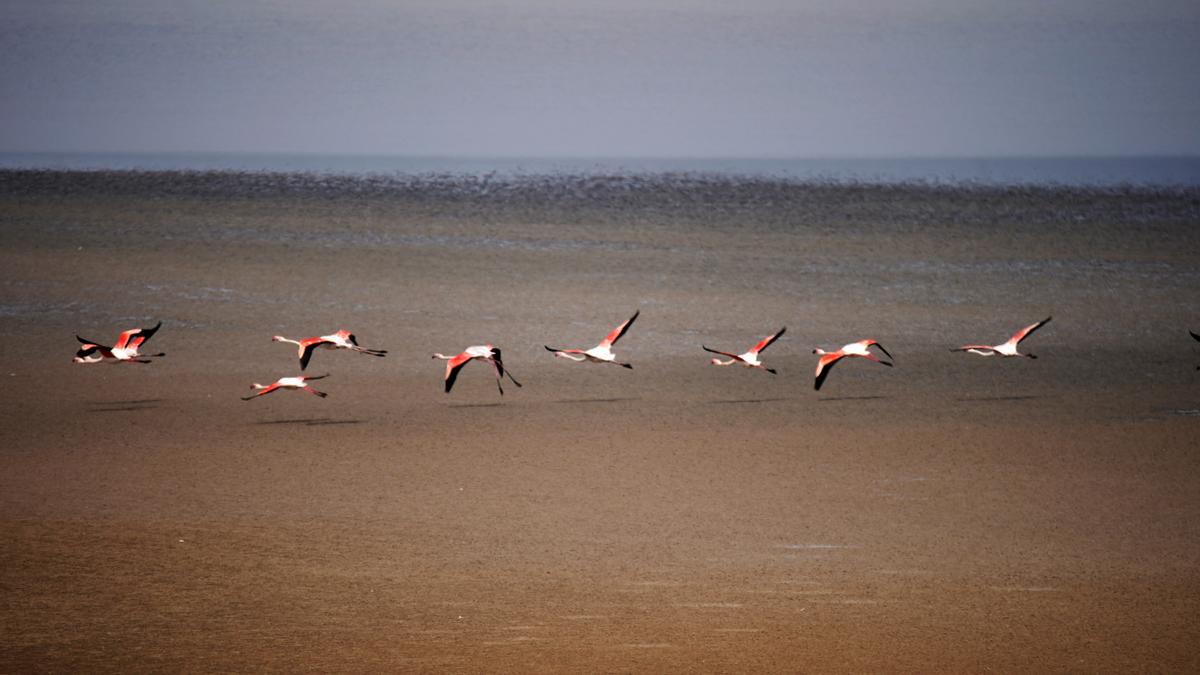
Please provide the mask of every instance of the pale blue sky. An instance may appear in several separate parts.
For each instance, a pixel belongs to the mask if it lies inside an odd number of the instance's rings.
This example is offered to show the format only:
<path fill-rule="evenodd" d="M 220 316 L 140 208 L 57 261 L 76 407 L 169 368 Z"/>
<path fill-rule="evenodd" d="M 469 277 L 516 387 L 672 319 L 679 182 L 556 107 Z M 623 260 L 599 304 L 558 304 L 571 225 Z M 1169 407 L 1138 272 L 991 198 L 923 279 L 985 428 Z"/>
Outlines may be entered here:
<path fill-rule="evenodd" d="M 0 151 L 87 151 L 110 152 L 235 151 L 487 156 L 849 157 L 1200 154 L 1200 3 L 1194 0 L 1130 2 L 1061 0 L 983 2 L 966 0 L 819 2 L 514 1 L 508 2 L 350 0 L 345 2 L 224 0 L 0 0 L 5 20 L 0 25 Z"/>

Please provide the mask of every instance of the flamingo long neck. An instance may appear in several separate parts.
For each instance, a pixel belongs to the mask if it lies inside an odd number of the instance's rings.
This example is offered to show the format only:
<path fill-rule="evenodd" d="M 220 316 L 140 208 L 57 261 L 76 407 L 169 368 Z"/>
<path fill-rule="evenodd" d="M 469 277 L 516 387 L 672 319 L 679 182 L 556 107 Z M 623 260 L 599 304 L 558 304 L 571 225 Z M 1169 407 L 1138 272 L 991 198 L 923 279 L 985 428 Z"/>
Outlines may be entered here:
<path fill-rule="evenodd" d="M 813 351 L 814 354 L 821 355 L 825 355 L 829 353 L 824 350 L 820 348 L 815 348 Z"/>
<path fill-rule="evenodd" d="M 453 356 L 448 356 L 441 353 L 433 353 L 432 358 L 444 360 L 450 360 L 454 358 Z"/>
<path fill-rule="evenodd" d="M 285 337 L 276 335 L 273 338 L 274 341 L 291 343 L 292 344 L 301 345 L 300 341 L 289 339 Z"/>

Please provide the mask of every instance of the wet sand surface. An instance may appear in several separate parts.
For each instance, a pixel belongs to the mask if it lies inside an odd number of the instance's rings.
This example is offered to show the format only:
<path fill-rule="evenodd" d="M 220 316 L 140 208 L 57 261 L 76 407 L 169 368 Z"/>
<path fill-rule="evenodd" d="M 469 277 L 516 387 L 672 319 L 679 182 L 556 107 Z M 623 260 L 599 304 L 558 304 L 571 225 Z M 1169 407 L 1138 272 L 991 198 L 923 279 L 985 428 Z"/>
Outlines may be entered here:
<path fill-rule="evenodd" d="M 1190 191 L 833 186 L 686 178 L 362 181 L 277 176 L 0 172 L 0 407 L 0 671 L 236 670 L 529 672 L 690 671 L 1184 671 L 1200 669 L 1200 349 L 1186 330 L 1200 330 L 1200 194 Z M 287 391 L 243 403 L 250 384 L 297 373 L 294 348 L 269 339 L 326 334 L 344 326 L 388 358 L 318 351 L 309 367 L 328 399 Z M 169 354 L 151 365 L 71 365 L 75 333 L 99 340 L 163 320 L 148 348 Z M 449 396 L 441 392 L 443 364 L 428 355 L 494 342 L 523 386 L 499 394 L 486 367 L 469 363 Z M 813 347 L 835 348 L 864 336 L 879 339 L 897 359 L 894 369 L 860 361 L 838 365 L 820 392 L 812 391 Z M 634 370 L 554 359 L 542 346 L 589 347 L 636 310 L 642 314 L 617 349 Z M 988 359 L 948 351 L 961 343 L 1003 341 L 1015 328 L 1053 314 L 1054 320 L 1022 345 L 1039 359 Z M 711 366 L 700 345 L 740 352 L 785 324 L 788 331 L 763 357 L 780 375 Z"/>

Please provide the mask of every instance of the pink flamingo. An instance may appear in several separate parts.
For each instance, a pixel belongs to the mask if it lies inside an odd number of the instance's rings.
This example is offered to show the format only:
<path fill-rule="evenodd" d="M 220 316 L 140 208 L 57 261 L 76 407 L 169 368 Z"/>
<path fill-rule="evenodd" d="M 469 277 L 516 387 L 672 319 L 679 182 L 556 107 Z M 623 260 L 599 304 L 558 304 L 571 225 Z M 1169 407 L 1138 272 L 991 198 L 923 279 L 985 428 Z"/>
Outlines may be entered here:
<path fill-rule="evenodd" d="M 439 353 L 434 353 L 431 358 L 448 360 L 445 376 L 445 392 L 450 393 L 459 372 L 469 361 L 476 360 L 490 362 L 496 374 L 499 392 L 503 396 L 502 381 L 505 375 L 518 387 L 522 386 L 505 368 L 502 361 L 501 350 L 490 344 L 467 347 L 462 353 L 453 356 L 449 356 Z"/>
<path fill-rule="evenodd" d="M 269 385 L 264 385 L 256 383 L 252 384 L 251 388 L 259 390 L 258 392 L 247 397 L 243 397 L 242 400 L 250 400 L 257 397 L 266 395 L 280 389 L 303 390 L 322 398 L 326 398 L 327 394 L 316 390 L 307 385 L 308 381 L 326 378 L 328 374 L 318 376 L 308 376 L 284 377 Z"/>
<path fill-rule="evenodd" d="M 872 339 L 865 339 L 844 346 L 836 352 L 827 352 L 819 348 L 814 349 L 812 353 L 822 355 L 816 368 L 814 389 L 819 390 L 831 369 L 837 362 L 846 357 L 860 357 L 891 367 L 893 363 L 882 361 L 869 352 L 869 347 L 873 345 L 877 347 L 891 359 L 895 360 L 880 343 Z"/>
<path fill-rule="evenodd" d="M 730 360 L 724 361 L 719 358 L 711 358 L 710 363 L 715 366 L 728 366 L 739 363 L 748 368 L 758 368 L 772 374 L 776 374 L 775 370 L 762 365 L 758 357 L 759 353 L 768 347 L 786 331 L 786 326 L 774 334 L 763 339 L 747 352 L 740 355 L 712 349 L 702 345 L 702 349 L 709 352 L 726 356 Z"/>
<path fill-rule="evenodd" d="M 278 335 L 273 336 L 272 340 L 278 342 L 285 342 L 297 345 L 301 370 L 305 370 L 315 349 L 319 347 L 325 349 L 346 349 L 374 356 L 386 356 L 387 350 L 368 349 L 359 346 L 354 335 L 347 330 L 343 329 L 330 335 L 306 338 L 298 341 L 286 338 Z"/>
<path fill-rule="evenodd" d="M 1033 332 L 1051 320 L 1051 316 L 1043 320 L 1025 327 L 1013 334 L 1008 341 L 998 345 L 965 345 L 950 351 L 962 351 L 985 356 L 998 355 L 1004 357 L 1010 357 L 1021 356 L 1029 358 L 1038 358 L 1034 355 L 1028 353 L 1022 354 L 1017 351 L 1018 344 Z"/>
<path fill-rule="evenodd" d="M 82 345 L 73 358 L 73 363 L 89 364 L 103 362 L 124 362 L 151 363 L 150 359 L 165 356 L 165 352 L 151 355 L 141 355 L 139 351 L 141 346 L 152 337 L 161 326 L 163 322 L 159 321 L 153 328 L 137 328 L 126 330 L 120 334 L 114 346 L 110 347 L 103 346 L 94 341 L 83 338 L 77 335 L 77 339 Z"/>
<path fill-rule="evenodd" d="M 627 331 L 640 314 L 639 309 L 632 317 L 614 329 L 596 346 L 586 350 L 578 349 L 561 349 L 544 346 L 546 350 L 550 351 L 556 356 L 579 362 L 586 361 L 597 363 L 612 363 L 632 370 L 632 364 L 617 362 L 611 350 L 612 347 Z"/>

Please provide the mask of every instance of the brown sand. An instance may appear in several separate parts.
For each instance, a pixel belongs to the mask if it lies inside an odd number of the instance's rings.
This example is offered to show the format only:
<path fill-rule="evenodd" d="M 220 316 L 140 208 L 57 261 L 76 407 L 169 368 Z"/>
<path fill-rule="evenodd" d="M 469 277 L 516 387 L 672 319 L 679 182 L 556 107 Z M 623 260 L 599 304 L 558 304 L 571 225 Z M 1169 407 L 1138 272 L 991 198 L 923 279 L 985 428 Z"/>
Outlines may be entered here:
<path fill-rule="evenodd" d="M 1200 669 L 1200 348 L 1185 333 L 1200 326 L 1196 295 L 1200 255 L 1196 194 L 1172 192 L 982 191 L 793 186 L 583 185 L 582 191 L 446 194 L 430 187 L 276 186 L 256 192 L 178 175 L 8 174 L 0 178 L 0 406 L 0 671 L 234 670 L 534 672 L 683 671 L 1194 671 Z M 294 351 L 268 338 L 322 333 L 350 327 L 365 346 L 391 349 L 388 359 L 321 351 L 311 365 L 327 400 L 289 391 L 242 403 L 249 383 L 295 373 Z M 72 366 L 73 333 L 101 339 L 161 319 L 165 324 L 150 346 L 169 355 L 151 366 Z M 471 363 L 450 396 L 440 392 L 442 364 L 427 355 L 483 342 L 498 343 L 523 387 L 498 396 L 490 372 Z M 897 357 L 893 370 L 860 361 L 838 366 L 820 393 L 812 391 L 813 346 L 831 347 L 875 336 Z M 634 370 L 554 360 L 541 346 L 588 346 L 638 308 L 643 314 L 620 346 Z M 990 360 L 946 351 L 964 341 L 1000 341 L 1019 325 L 1053 314 L 1055 320 L 1027 343 L 1039 360 Z M 789 332 L 763 356 L 781 375 L 709 366 L 699 344 L 740 350 L 785 324 Z"/>

